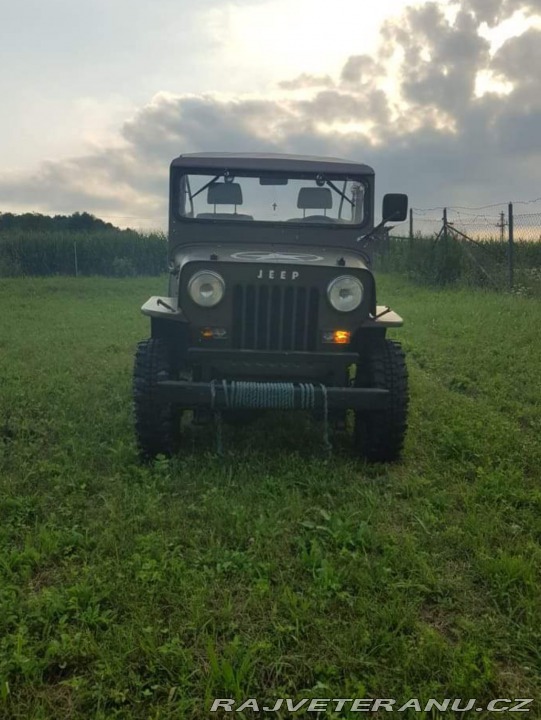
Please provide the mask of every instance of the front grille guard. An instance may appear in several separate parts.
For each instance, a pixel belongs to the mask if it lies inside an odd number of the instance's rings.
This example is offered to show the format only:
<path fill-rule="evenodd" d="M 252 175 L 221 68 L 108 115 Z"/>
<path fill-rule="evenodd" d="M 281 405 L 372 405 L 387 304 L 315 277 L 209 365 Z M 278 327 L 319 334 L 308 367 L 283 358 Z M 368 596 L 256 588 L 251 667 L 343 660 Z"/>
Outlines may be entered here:
<path fill-rule="evenodd" d="M 236 349 L 283 351 L 312 351 L 316 349 L 319 305 L 319 292 L 317 288 L 291 285 L 244 285 L 236 284 L 233 290 L 233 322 L 232 345 Z"/>

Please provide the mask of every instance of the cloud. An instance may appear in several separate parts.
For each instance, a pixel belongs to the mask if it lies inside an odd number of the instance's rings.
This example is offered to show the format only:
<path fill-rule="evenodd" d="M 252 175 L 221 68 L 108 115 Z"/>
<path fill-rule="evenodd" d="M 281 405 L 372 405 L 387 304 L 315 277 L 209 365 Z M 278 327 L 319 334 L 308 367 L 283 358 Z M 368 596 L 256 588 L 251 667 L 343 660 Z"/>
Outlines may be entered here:
<path fill-rule="evenodd" d="M 279 88 L 286 90 L 299 90 L 309 88 L 332 88 L 335 84 L 332 78 L 328 75 L 313 75 L 304 73 L 291 80 L 286 80 L 279 82 Z"/>
<path fill-rule="evenodd" d="M 472 12 L 476 20 L 480 23 L 486 22 L 489 25 L 496 25 L 513 14 L 514 12 L 523 11 L 529 14 L 536 14 L 541 12 L 541 0 L 464 0 L 462 4 L 465 10 Z"/>
<path fill-rule="evenodd" d="M 365 82 L 371 83 L 375 77 L 381 75 L 384 71 L 382 66 L 377 63 L 375 59 L 367 55 L 357 55 L 349 57 L 344 66 L 341 73 L 341 79 L 343 83 L 355 85 Z"/>
<path fill-rule="evenodd" d="M 518 37 L 510 39 L 502 46 L 492 62 L 492 68 L 497 72 L 505 76 L 511 81 L 518 84 L 522 94 L 526 91 L 539 90 L 539 83 L 541 63 L 541 54 L 540 31 L 532 28 Z"/>
<path fill-rule="evenodd" d="M 379 189 L 409 191 L 415 206 L 449 203 L 478 204 L 513 197 L 531 197 L 538 180 L 538 168 L 541 161 L 541 80 L 537 71 L 541 64 L 541 30 L 533 28 L 507 41 L 491 56 L 489 43 L 480 33 L 482 22 L 497 23 L 519 8 L 531 14 L 540 9 L 541 0 L 524 3 L 511 0 L 464 0 L 452 19 L 436 1 L 410 7 L 398 18 L 390 19 L 383 25 L 381 50 L 373 56 L 361 54 L 346 58 L 339 77 L 304 75 L 279 83 L 278 93 L 268 97 L 158 93 L 120 128 L 117 146 L 99 148 L 83 157 L 45 163 L 32 176 L 0 176 L 0 204 L 61 212 L 85 210 L 107 217 L 122 216 L 161 218 L 165 226 L 169 160 L 183 152 L 210 150 L 293 152 L 352 157 L 375 165 Z M 479 98 L 475 92 L 476 80 L 480 72 L 489 73 L 511 83 L 509 93 L 488 92 Z"/>
<path fill-rule="evenodd" d="M 432 2 L 418 8 L 411 8 L 406 11 L 404 21 L 399 26 L 388 22 L 386 30 L 388 41 L 403 48 L 404 58 L 402 69 L 402 89 L 405 99 L 426 107 L 436 106 L 445 112 L 454 115 L 461 106 L 467 106 L 472 99 L 477 71 L 486 65 L 489 58 L 489 43 L 477 34 L 477 25 L 471 13 L 459 11 L 454 24 L 450 25 L 439 5 Z"/>

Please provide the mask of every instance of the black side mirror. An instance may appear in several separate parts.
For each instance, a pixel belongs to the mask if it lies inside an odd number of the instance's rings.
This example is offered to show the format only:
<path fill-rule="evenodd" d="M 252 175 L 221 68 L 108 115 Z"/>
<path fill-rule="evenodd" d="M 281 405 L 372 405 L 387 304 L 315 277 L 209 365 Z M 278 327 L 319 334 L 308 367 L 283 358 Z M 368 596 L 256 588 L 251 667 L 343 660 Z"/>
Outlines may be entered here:
<path fill-rule="evenodd" d="M 406 220 L 408 211 L 408 196 L 400 193 L 394 193 L 390 194 L 386 194 L 383 199 L 382 218 L 385 221 L 402 221 Z"/>

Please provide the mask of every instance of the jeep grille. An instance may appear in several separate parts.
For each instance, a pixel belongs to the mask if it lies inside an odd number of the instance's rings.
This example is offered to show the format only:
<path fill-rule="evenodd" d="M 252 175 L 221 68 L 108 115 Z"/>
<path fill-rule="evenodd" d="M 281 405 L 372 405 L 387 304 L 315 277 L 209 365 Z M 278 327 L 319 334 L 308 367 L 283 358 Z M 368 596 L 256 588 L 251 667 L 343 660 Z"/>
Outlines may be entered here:
<path fill-rule="evenodd" d="M 233 293 L 233 347 L 241 349 L 262 350 L 270 350 L 311 351 L 315 350 L 317 341 L 319 293 L 317 289 L 296 286 L 262 285 L 235 285 Z"/>

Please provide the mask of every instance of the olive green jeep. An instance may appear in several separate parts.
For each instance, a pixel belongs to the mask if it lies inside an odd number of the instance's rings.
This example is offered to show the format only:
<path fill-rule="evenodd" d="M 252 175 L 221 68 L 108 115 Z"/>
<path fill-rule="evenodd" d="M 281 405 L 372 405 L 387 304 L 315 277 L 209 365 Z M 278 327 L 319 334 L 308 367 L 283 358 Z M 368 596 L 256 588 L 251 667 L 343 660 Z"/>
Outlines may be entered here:
<path fill-rule="evenodd" d="M 141 309 L 150 319 L 150 338 L 139 343 L 136 353 L 133 384 L 136 436 L 142 458 L 173 454 L 180 448 L 182 413 L 191 410 L 196 423 L 223 416 L 226 421 L 242 420 L 265 408 L 308 410 L 334 427 L 344 427 L 347 410 L 354 411 L 354 446 L 361 456 L 372 461 L 394 461 L 400 457 L 407 425 L 408 393 L 406 362 L 399 344 L 386 338 L 387 329 L 402 326 L 402 319 L 388 307 L 377 305 L 375 279 L 371 270 L 372 250 L 386 222 L 406 219 L 407 196 L 390 193 L 383 198 L 382 223 L 374 225 L 374 170 L 366 165 L 340 159 L 270 154 L 201 153 L 181 155 L 172 162 L 170 172 L 168 255 L 170 277 L 168 295 L 151 297 Z"/>

